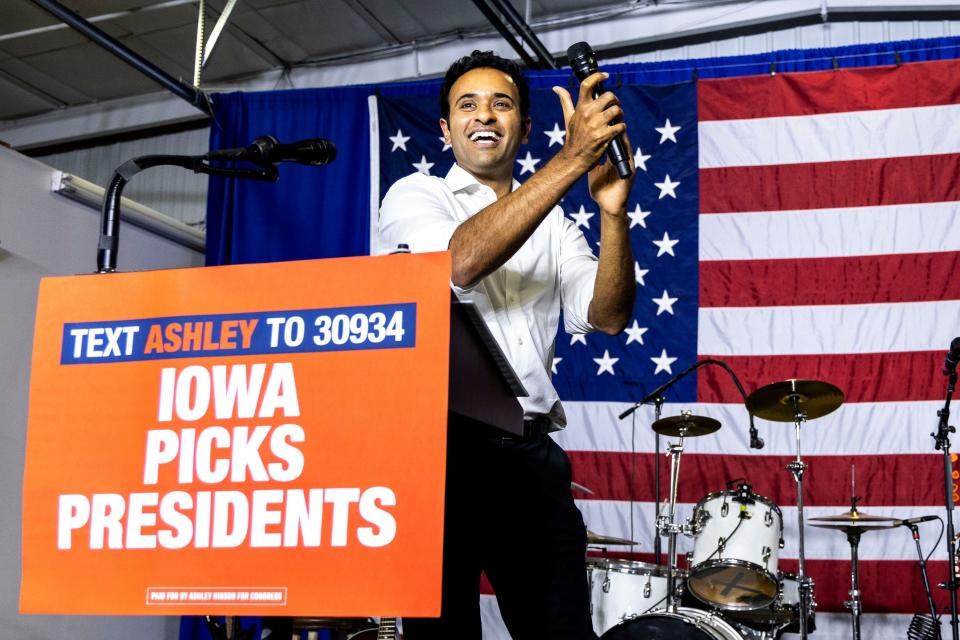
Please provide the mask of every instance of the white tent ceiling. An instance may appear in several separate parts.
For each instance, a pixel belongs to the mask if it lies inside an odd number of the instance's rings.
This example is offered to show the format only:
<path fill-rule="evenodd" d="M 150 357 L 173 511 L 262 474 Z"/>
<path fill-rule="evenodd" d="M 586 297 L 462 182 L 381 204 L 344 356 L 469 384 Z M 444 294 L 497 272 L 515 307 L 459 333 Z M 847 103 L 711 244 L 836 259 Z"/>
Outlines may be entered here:
<path fill-rule="evenodd" d="M 493 48 L 505 55 L 517 57 L 471 0 L 238 0 L 203 72 L 201 86 L 204 91 L 322 86 L 397 80 L 438 74 L 457 56 L 476 48 Z M 0 1 L 0 139 L 22 150 L 108 133 L 204 118 L 202 113 L 28 0 Z M 511 0 L 552 54 L 561 55 L 568 44 L 583 39 L 618 59 L 634 59 L 680 45 L 758 33 L 784 27 L 833 21 L 926 21 L 960 25 L 960 9 L 954 1 L 942 0 L 727 0 Z M 200 0 L 60 0 L 68 7 L 169 75 L 192 83 Z M 208 34 L 229 0 L 205 0 L 206 29 Z M 937 32 L 951 36 L 952 27 Z"/>

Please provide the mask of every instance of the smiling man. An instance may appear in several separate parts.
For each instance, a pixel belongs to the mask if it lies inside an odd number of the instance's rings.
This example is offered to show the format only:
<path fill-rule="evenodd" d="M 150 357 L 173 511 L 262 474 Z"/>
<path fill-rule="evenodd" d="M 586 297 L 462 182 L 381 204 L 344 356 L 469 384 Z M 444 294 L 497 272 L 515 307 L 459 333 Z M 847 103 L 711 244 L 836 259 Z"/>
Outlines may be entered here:
<path fill-rule="evenodd" d="M 455 62 L 447 72 L 440 96 L 440 126 L 446 143 L 451 145 L 457 162 L 443 179 L 417 173 L 397 181 L 386 194 L 380 211 L 379 232 L 384 247 L 407 243 L 414 252 L 450 250 L 452 257 L 452 287 L 461 299 L 473 301 L 530 395 L 522 400 L 527 434 L 524 438 L 482 437 L 454 420 L 449 426 L 445 517 L 442 610 L 440 619 L 404 620 L 406 640 L 432 638 L 480 640 L 479 577 L 484 570 L 492 585 L 504 620 L 514 640 L 596 638 L 591 626 L 585 567 L 585 526 L 570 492 L 570 464 L 566 455 L 547 434 L 565 427 L 567 419 L 549 376 L 561 309 L 568 333 L 621 332 L 632 312 L 635 289 L 626 207 L 632 179 L 620 180 L 613 165 L 599 163 L 610 140 L 625 133 L 620 104 L 611 92 L 592 98 L 592 88 L 606 76 L 598 72 L 583 81 L 576 107 L 566 89 L 554 87 L 563 111 L 567 134 L 562 150 L 522 185 L 512 178 L 518 149 L 530 134 L 529 88 L 517 64 L 487 52 L 476 52 Z M 557 202 L 578 179 L 589 173 L 590 194 L 600 207 L 602 249 L 598 260 L 575 225 L 565 217 Z"/>

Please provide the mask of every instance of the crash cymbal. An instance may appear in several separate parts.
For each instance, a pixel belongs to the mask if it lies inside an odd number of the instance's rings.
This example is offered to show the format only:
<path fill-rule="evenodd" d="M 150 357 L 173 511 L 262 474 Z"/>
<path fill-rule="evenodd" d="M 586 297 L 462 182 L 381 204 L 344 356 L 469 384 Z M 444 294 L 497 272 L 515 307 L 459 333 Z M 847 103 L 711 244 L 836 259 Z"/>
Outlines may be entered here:
<path fill-rule="evenodd" d="M 805 413 L 806 419 L 811 420 L 827 415 L 841 406 L 844 401 L 844 394 L 840 389 L 829 383 L 813 380 L 791 380 L 769 384 L 754 391 L 748 398 L 746 404 L 748 411 L 758 417 L 775 422 L 795 422 L 797 408 Z"/>
<path fill-rule="evenodd" d="M 707 417 L 694 415 L 686 412 L 680 415 L 663 418 L 653 423 L 652 427 L 654 431 L 661 435 L 676 437 L 682 436 L 689 437 L 695 437 L 710 434 L 720 429 L 721 423 L 715 419 Z"/>
<path fill-rule="evenodd" d="M 854 510 L 835 515 L 815 517 L 809 519 L 811 526 L 842 531 L 846 533 L 893 528 L 899 525 L 899 520 L 891 517 L 870 515 L 858 510 Z"/>
<path fill-rule="evenodd" d="M 638 543 L 632 540 L 599 534 L 598 534 L 587 529 L 587 546 L 594 546 L 619 545 L 637 545 Z"/>

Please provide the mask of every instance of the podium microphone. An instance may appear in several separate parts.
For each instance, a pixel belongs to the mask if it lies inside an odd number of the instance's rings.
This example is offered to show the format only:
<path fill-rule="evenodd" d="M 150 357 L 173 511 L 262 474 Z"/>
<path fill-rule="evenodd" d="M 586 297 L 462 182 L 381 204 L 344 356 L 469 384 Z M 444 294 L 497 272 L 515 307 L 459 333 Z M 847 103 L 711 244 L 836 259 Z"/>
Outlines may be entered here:
<path fill-rule="evenodd" d="M 587 42 L 579 42 L 570 46 L 567 50 L 567 56 L 571 67 L 577 79 L 581 82 L 587 77 L 599 71 L 598 65 L 594 51 Z M 607 152 L 609 160 L 615 165 L 620 179 L 628 179 L 632 174 L 628 157 L 628 152 L 624 147 L 622 136 L 618 136 L 609 142 Z M 593 89 L 594 100 L 605 92 L 602 82 L 598 82 Z M 620 120 L 614 120 L 609 124 L 615 124 Z"/>
<path fill-rule="evenodd" d="M 260 165 L 270 165 L 282 162 L 290 162 L 307 165 L 316 166 L 328 164 L 336 158 L 336 146 L 328 140 L 320 138 L 307 139 L 282 145 L 274 136 L 262 136 L 255 139 L 252 144 L 247 147 L 212 151 L 202 156 L 206 160 L 238 160 L 247 161 Z"/>

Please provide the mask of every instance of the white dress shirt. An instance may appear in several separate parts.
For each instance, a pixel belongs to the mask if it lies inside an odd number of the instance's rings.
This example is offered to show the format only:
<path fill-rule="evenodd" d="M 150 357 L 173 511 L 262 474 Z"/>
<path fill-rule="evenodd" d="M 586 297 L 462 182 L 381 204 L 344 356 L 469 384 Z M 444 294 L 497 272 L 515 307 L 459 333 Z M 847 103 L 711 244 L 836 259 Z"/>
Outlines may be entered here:
<path fill-rule="evenodd" d="M 474 302 L 530 396 L 519 399 L 526 416 L 549 415 L 557 429 L 566 425 L 566 418 L 550 376 L 560 311 L 562 306 L 567 333 L 586 333 L 594 330 L 588 321 L 588 308 L 592 299 L 597 268 L 597 260 L 579 229 L 555 206 L 530 237 L 506 263 L 468 289 L 452 287 L 460 299 Z M 444 178 L 415 173 L 398 180 L 385 195 L 380 211 L 379 232 L 381 246 L 391 250 L 403 242 L 414 252 L 446 251 L 453 234 L 460 224 L 497 200 L 494 192 L 455 163 Z M 516 190 L 521 185 L 514 179 L 512 189 Z"/>

